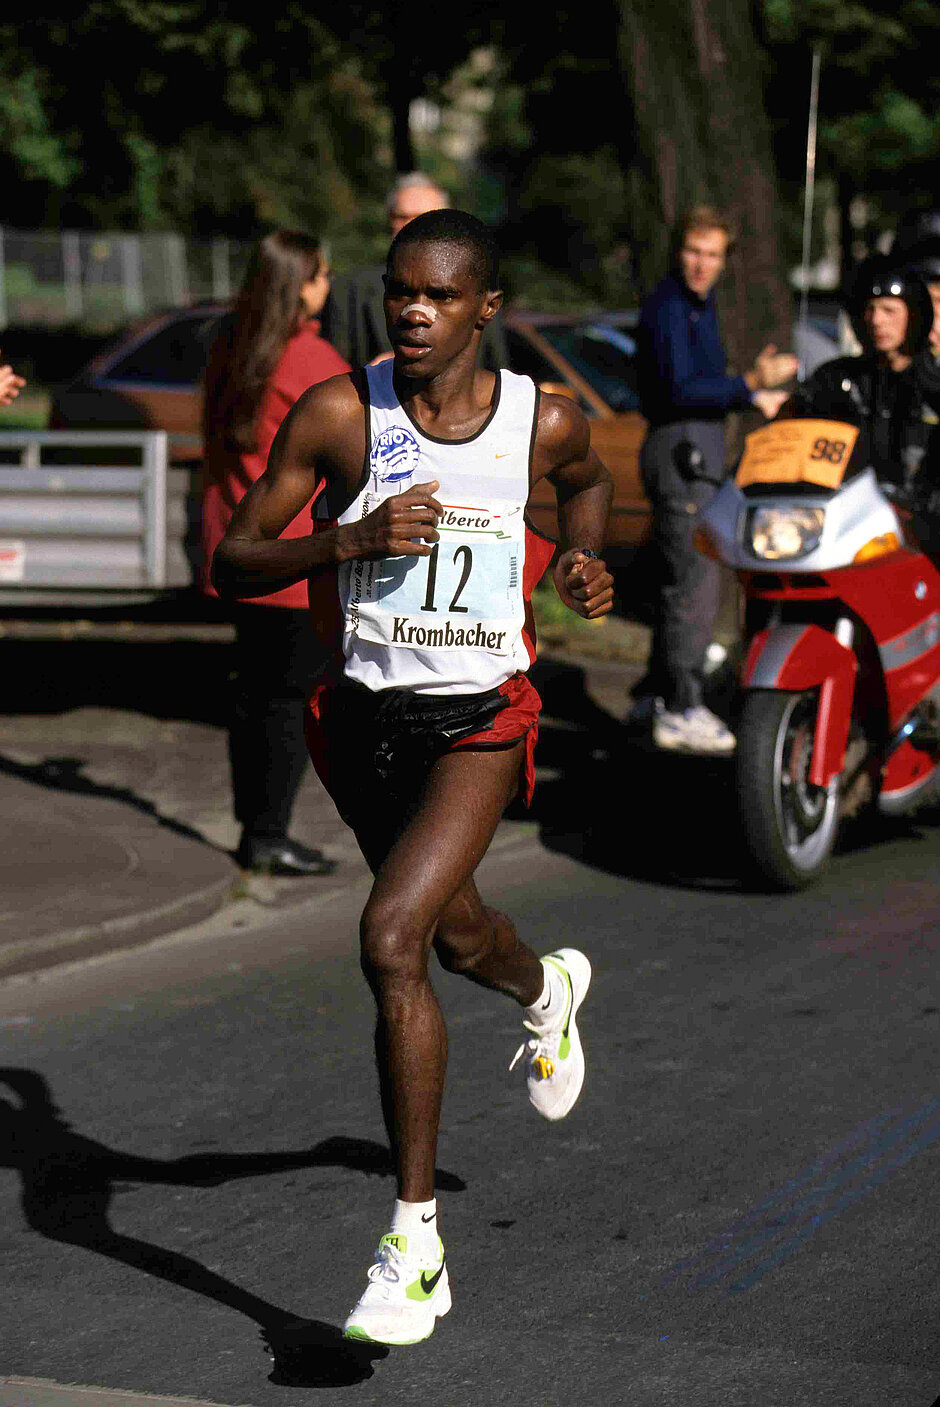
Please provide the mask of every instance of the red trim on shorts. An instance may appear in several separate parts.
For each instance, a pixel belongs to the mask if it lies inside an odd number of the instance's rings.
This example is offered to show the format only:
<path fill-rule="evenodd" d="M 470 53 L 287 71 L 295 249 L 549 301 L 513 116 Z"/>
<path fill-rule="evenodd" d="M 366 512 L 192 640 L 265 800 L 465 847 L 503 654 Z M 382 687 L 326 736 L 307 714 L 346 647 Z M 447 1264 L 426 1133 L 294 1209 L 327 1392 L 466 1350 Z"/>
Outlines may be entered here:
<path fill-rule="evenodd" d="M 522 797 L 527 807 L 531 805 L 535 782 L 534 752 L 538 736 L 538 720 L 541 708 L 541 698 L 525 674 L 517 673 L 499 687 L 499 693 L 509 698 L 510 703 L 497 714 L 491 727 L 454 743 L 451 750 L 472 750 L 505 749 L 524 737 L 526 742 L 522 768 L 523 776 Z"/>
<path fill-rule="evenodd" d="M 328 726 L 331 704 L 336 685 L 342 676 L 343 657 L 340 652 L 326 672 L 316 684 L 306 706 L 304 716 L 304 729 L 306 745 L 317 776 L 332 799 L 333 795 L 330 783 L 329 746 Z"/>
<path fill-rule="evenodd" d="M 541 708 L 541 698 L 525 674 L 517 673 L 499 687 L 499 692 L 509 698 L 510 703 L 497 714 L 491 727 L 453 743 L 451 750 L 504 750 L 525 737 L 525 753 L 522 763 L 522 785 L 521 794 L 526 806 L 531 804 L 535 781 L 534 753 L 538 735 L 538 719 Z M 329 719 L 341 668 L 341 660 L 339 670 L 333 669 L 316 685 L 307 705 L 304 722 L 307 746 L 316 774 L 332 798 L 330 756 Z"/>

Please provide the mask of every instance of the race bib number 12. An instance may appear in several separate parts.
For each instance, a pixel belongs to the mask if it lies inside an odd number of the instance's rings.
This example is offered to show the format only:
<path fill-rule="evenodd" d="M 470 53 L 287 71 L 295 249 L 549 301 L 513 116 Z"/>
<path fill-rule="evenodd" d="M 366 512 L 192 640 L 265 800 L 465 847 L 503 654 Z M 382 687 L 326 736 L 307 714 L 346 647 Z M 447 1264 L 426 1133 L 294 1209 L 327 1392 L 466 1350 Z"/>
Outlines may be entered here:
<path fill-rule="evenodd" d="M 524 618 L 521 584 L 524 543 L 522 507 L 504 503 L 490 504 L 484 509 L 463 505 L 445 505 L 439 528 L 440 537 L 427 556 L 387 558 L 369 565 L 359 592 L 358 619 L 352 624 L 362 638 L 385 646 L 439 650 L 472 648 L 499 654 L 510 654 Z"/>

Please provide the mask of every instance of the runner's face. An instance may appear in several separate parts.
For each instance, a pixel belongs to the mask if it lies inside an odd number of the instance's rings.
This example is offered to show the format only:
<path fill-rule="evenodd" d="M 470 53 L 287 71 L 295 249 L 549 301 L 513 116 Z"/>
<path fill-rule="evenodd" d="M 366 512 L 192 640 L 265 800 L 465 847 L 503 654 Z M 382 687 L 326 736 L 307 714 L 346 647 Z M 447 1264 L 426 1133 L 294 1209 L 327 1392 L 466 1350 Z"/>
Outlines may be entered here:
<path fill-rule="evenodd" d="M 398 250 L 385 278 L 385 314 L 397 372 L 409 378 L 424 379 L 439 375 L 474 341 L 475 333 L 491 318 L 502 302 L 502 293 L 482 290 L 472 271 L 467 253 L 457 245 L 437 243 L 409 244 Z"/>

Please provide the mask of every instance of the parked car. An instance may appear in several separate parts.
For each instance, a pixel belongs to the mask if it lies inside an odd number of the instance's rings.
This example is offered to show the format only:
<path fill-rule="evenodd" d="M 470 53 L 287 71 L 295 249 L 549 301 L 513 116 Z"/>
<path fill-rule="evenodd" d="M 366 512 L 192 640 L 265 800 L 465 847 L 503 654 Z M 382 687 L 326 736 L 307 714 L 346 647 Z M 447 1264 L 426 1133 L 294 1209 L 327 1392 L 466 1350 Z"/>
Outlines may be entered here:
<path fill-rule="evenodd" d="M 650 510 L 640 482 L 639 453 L 647 425 L 639 410 L 636 370 L 637 345 L 632 335 L 639 315 L 634 311 L 600 314 L 596 318 L 516 312 L 506 314 L 505 328 L 511 369 L 529 375 L 546 391 L 568 395 L 577 401 L 590 421 L 592 445 L 614 477 L 615 489 L 608 539 L 609 546 L 636 546 L 649 535 Z M 557 536 L 557 517 L 552 487 L 544 482 L 535 487 L 529 511 L 536 528 L 551 537 Z"/>
<path fill-rule="evenodd" d="M 91 430 L 164 429 L 174 437 L 172 455 L 178 461 L 197 460 L 201 454 L 201 381 L 212 341 L 225 307 L 219 304 L 206 304 L 170 311 L 137 324 L 99 353 L 71 380 L 53 390 L 49 428 L 55 430 Z"/>
<path fill-rule="evenodd" d="M 577 401 L 591 422 L 592 443 L 613 474 L 616 486 L 609 541 L 614 546 L 636 545 L 648 534 L 649 509 L 639 482 L 638 453 L 646 425 L 638 409 L 635 370 L 636 347 L 631 334 L 637 314 L 620 311 L 594 318 L 509 311 L 504 320 L 511 369 L 530 375 L 547 391 L 568 395 Z M 166 313 L 141 323 L 93 359 L 72 381 L 53 392 L 50 429 L 165 429 L 172 434 L 171 456 L 177 464 L 200 458 L 200 379 L 224 306 L 205 304 Z M 553 490 L 546 484 L 536 487 L 530 511 L 536 528 L 551 537 L 558 535 Z"/>

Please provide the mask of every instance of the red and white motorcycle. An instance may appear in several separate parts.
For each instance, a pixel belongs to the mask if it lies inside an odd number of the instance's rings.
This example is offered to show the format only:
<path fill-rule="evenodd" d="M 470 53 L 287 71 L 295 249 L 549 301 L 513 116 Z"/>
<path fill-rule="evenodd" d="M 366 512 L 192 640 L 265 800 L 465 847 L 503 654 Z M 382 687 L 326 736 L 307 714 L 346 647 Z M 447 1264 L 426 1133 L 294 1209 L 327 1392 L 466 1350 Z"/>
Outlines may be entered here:
<path fill-rule="evenodd" d="M 747 849 L 760 874 L 776 889 L 800 889 L 814 880 L 829 861 L 841 817 L 873 802 L 885 815 L 902 814 L 932 795 L 940 763 L 940 572 L 909 536 L 909 524 L 870 468 L 858 427 L 840 422 L 795 419 L 773 422 L 750 434 L 735 478 L 724 485 L 702 515 L 698 546 L 737 570 L 747 600 L 746 644 L 735 768 L 737 800 Z"/>

